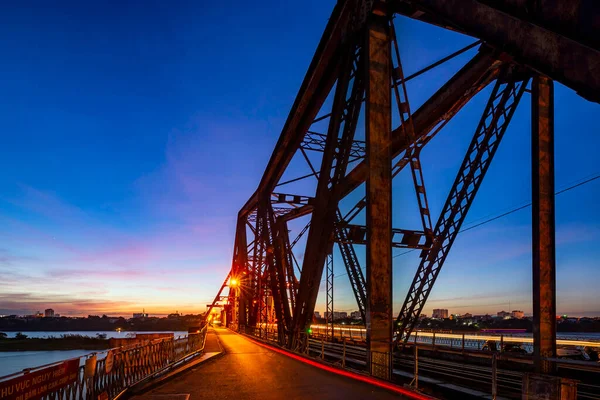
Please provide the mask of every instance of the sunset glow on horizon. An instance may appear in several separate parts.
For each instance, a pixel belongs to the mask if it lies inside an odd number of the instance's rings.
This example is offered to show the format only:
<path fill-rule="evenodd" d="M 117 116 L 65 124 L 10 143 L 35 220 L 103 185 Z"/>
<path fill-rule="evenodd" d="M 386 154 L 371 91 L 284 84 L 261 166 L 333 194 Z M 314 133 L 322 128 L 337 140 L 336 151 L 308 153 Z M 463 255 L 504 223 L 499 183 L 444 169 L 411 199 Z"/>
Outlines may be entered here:
<path fill-rule="evenodd" d="M 257 4 L 238 1 L 232 4 L 190 2 L 174 7 L 162 2 L 114 7 L 70 0 L 56 7 L 30 7 L 25 4 L 6 4 L 3 11 L 7 23 L 0 26 L 5 42 L 0 87 L 4 100 L 0 112 L 3 142 L 0 151 L 0 315 L 26 315 L 49 308 L 64 316 L 108 315 L 129 317 L 144 310 L 150 315 L 201 314 L 213 299 L 231 267 L 237 213 L 257 187 L 336 0 L 309 0 L 304 7 L 274 0 Z M 430 315 L 433 308 L 446 308 L 452 313 L 492 314 L 512 307 L 531 315 L 531 209 L 526 209 L 459 235 L 423 312 Z M 600 248 L 596 245 L 600 237 L 600 180 L 556 197 L 557 307 L 559 314 L 600 317 Z M 529 97 L 526 93 L 466 220 L 466 227 L 531 202 Z M 557 83 L 556 106 L 564 111 L 556 114 L 556 190 L 560 190 L 599 172 L 596 160 L 600 142 L 593 120 L 599 108 Z M 489 87 L 467 105 L 425 149 L 421 158 L 432 216 L 439 215 L 489 94 Z M 400 50 L 414 55 L 402 62 L 408 75 L 472 42 L 472 38 L 399 17 Z M 421 229 L 410 172 L 404 171 L 394 180 L 393 197 L 396 204 L 393 227 Z M 419 106 L 474 55 L 475 48 L 436 69 L 437 73 L 408 83 L 412 109 Z M 419 261 L 419 252 L 407 253 L 394 249 L 394 314 L 398 313 Z M 358 309 L 341 258 L 335 249 L 335 310 L 351 312 Z M 321 284 L 316 311 L 325 311 L 325 283 Z M 362 187 L 346 201 L 362 197 Z M 364 268 L 363 247 L 357 251 Z M 303 174 L 292 163 L 289 170 Z"/>

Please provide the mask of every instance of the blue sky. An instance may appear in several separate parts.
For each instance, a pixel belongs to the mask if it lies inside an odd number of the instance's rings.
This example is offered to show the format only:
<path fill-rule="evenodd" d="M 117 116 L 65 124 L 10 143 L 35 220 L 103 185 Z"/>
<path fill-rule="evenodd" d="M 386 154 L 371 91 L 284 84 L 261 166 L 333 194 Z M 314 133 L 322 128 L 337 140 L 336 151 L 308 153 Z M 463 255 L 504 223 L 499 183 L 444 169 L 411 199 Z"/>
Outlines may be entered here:
<path fill-rule="evenodd" d="M 257 186 L 335 1 L 293 2 L 175 2 L 82 3 L 65 1 L 49 6 L 35 1 L 5 6 L 0 17 L 0 47 L 3 52 L 0 86 L 0 168 L 0 313 L 28 313 L 51 306 L 59 313 L 77 315 L 93 313 L 127 314 L 144 308 L 151 313 L 198 312 L 211 300 L 230 267 L 236 213 Z M 435 306 L 449 308 L 451 312 L 495 312 L 509 307 L 531 312 L 530 211 L 525 210 L 460 235 L 425 308 L 428 315 Z M 593 182 L 557 197 L 558 308 L 560 313 L 600 315 L 600 294 L 595 290 L 600 277 L 597 261 L 600 182 Z M 467 223 L 498 214 L 530 201 L 529 98 L 526 94 L 467 219 Z M 556 184 L 557 190 L 600 172 L 595 160 L 600 142 L 592 119 L 600 107 L 578 98 L 571 90 L 556 85 Z M 488 89 L 471 102 L 423 152 L 422 161 L 433 216 L 439 213 L 487 99 Z M 398 17 L 396 23 L 405 71 L 410 74 L 474 40 Z M 414 110 L 473 55 L 472 51 L 410 83 L 409 96 Z M 394 182 L 394 227 L 419 229 L 414 196 L 408 173 L 402 173 Z M 395 310 L 399 309 L 418 262 L 416 252 L 394 258 Z M 356 308 L 340 259 L 336 255 L 336 309 L 351 311 Z M 288 174 L 295 177 L 305 170 L 294 160 Z M 325 308 L 321 297 L 317 309 Z"/>

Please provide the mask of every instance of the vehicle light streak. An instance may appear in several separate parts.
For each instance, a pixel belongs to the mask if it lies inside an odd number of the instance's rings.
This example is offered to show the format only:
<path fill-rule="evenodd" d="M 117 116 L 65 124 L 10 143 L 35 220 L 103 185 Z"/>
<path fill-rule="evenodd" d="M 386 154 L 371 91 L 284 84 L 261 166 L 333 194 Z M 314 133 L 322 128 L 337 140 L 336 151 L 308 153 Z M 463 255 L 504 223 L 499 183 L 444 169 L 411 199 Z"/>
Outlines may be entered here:
<path fill-rule="evenodd" d="M 376 386 L 392 391 L 412 399 L 423 400 L 433 400 L 433 398 L 395 385 L 390 383 L 386 382 L 367 376 L 343 370 L 326 365 L 278 348 L 252 339 L 245 335 L 246 339 L 260 346 L 268 349 L 296 360 L 332 373 L 367 383 Z"/>
<path fill-rule="evenodd" d="M 500 341 L 501 336 L 488 335 L 466 334 L 463 337 L 463 334 L 439 333 L 435 333 L 435 339 L 456 339 L 475 340 L 479 340 L 483 341 L 488 340 Z M 600 347 L 600 342 L 562 339 L 557 339 L 557 345 L 583 346 Z M 529 337 L 507 336 L 502 336 L 503 342 L 533 344 L 533 338 Z M 365 328 L 349 328 L 336 326 L 333 330 L 340 331 L 343 335 L 343 331 L 360 332 L 362 337 L 367 334 Z M 320 333 L 328 328 L 323 325 L 311 325 L 311 329 L 316 333 Z M 424 332 L 418 331 L 416 334 L 417 337 L 434 337 L 434 332 Z M 414 340 L 415 335 L 411 335 L 409 343 Z"/>

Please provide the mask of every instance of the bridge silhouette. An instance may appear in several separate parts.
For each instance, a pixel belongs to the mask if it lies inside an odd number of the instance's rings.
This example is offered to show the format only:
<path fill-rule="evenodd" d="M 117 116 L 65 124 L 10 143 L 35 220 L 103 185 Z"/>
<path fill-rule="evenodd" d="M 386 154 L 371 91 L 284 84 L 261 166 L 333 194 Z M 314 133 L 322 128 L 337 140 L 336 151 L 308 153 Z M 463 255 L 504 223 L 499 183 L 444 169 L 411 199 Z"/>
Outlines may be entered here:
<path fill-rule="evenodd" d="M 201 340 L 179 342 L 179 354 L 170 346 L 153 350 L 162 363 L 147 367 L 141 348 L 127 350 L 140 359 L 128 368 L 146 368 L 152 374 L 172 362 L 204 351 L 204 355 L 141 394 L 140 398 L 183 394 L 183 398 L 318 398 L 428 398 L 421 390 L 435 397 L 461 398 L 482 397 L 492 398 L 557 399 L 600 398 L 598 365 L 558 358 L 556 324 L 554 114 L 554 80 L 571 89 L 586 101 L 600 102 L 600 3 L 594 0 L 339 0 L 334 8 L 260 183 L 238 214 L 231 268 L 207 311 L 205 323 L 213 324 L 214 309 L 224 327 L 201 327 Z M 530 341 L 496 335 L 496 340 L 461 334 L 420 334 L 415 328 L 434 285 L 519 104 L 527 95 L 531 100 L 532 247 L 533 337 Z M 431 216 L 420 152 L 471 100 L 486 89 L 489 96 L 459 170 L 439 216 Z M 398 38 L 393 20 L 396 14 L 474 37 L 472 44 L 409 76 L 404 72 Z M 339 251 L 364 326 L 358 338 L 333 322 L 333 251 Z M 421 225 L 418 230 L 392 226 L 392 179 L 409 168 L 417 203 Z M 474 48 L 477 53 L 418 108 L 411 107 L 407 82 L 436 72 L 436 67 Z M 416 250 L 420 254 L 418 267 L 398 315 L 392 315 L 392 249 Z M 315 307 L 323 277 L 326 285 L 326 325 L 312 329 Z M 532 355 L 505 352 L 503 345 L 520 341 L 532 347 Z M 291 178 L 285 173 L 293 161 L 305 163 L 308 173 Z M 593 347 L 594 342 L 579 341 L 573 345 Z M 309 221 L 298 229 L 291 225 L 303 219 Z M 364 261 L 355 249 L 366 246 Z M 359 200 L 349 206 L 347 200 L 355 197 Z M 87 382 L 87 394 L 95 391 Z M 109 389 L 112 399 L 117 389 Z"/>
<path fill-rule="evenodd" d="M 560 82 L 590 102 L 600 101 L 600 4 L 589 1 L 515 0 L 426 0 L 346 1 L 337 2 L 259 185 L 238 214 L 232 267 L 207 314 L 216 306 L 222 306 L 222 319 L 230 329 L 273 344 L 292 353 L 304 354 L 310 351 L 313 316 L 321 279 L 325 277 L 328 327 L 323 340 L 334 341 L 333 310 L 333 247 L 339 249 L 366 332 L 364 372 L 382 381 L 392 381 L 395 352 L 405 352 L 424 306 L 512 118 L 526 91 L 531 96 L 532 178 L 532 224 L 533 354 L 531 371 L 523 385 L 559 397 L 552 388 L 569 383 L 558 374 L 556 339 L 554 136 L 554 81 Z M 492 90 L 438 220 L 432 220 L 419 153 L 473 97 L 489 86 Z M 403 70 L 400 51 L 393 19 L 396 14 L 472 36 L 476 40 L 470 45 L 407 77 Z M 435 67 L 477 46 L 477 54 L 416 110 L 411 108 L 406 83 L 424 74 L 435 74 Z M 422 226 L 419 230 L 392 227 L 392 179 L 405 168 L 410 169 Z M 398 316 L 392 315 L 392 248 L 420 250 L 420 262 Z M 310 172 L 294 179 L 285 174 L 293 159 L 304 160 Z M 342 208 L 342 201 L 352 193 L 360 199 L 353 207 Z M 308 215 L 308 224 L 294 231 L 289 223 Z M 362 267 L 354 247 L 366 245 L 366 259 Z M 364 120 L 364 141 L 356 134 L 359 120 Z M 311 192 L 297 182 L 311 181 Z M 297 253 L 304 253 L 299 264 Z M 363 218 L 365 225 L 354 222 Z"/>

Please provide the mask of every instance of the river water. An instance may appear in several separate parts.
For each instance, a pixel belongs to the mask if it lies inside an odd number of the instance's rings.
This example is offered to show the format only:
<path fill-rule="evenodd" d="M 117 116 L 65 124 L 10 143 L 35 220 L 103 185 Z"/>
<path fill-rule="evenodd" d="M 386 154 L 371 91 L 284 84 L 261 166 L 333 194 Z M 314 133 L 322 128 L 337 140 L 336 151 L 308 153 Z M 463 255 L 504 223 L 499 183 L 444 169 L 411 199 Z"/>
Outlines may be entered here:
<path fill-rule="evenodd" d="M 20 371 L 24 369 L 56 362 L 89 354 L 93 352 L 89 350 L 64 350 L 62 351 L 30 351 L 8 352 L 0 352 L 0 377 Z M 94 337 L 98 334 L 105 334 L 107 338 L 124 338 L 131 334 L 136 334 L 137 332 L 124 332 L 108 331 L 88 332 L 76 331 L 66 332 L 21 332 L 32 338 L 38 338 L 59 337 L 66 334 L 71 334 L 84 335 Z M 557 336 L 565 339 L 570 338 L 582 340 L 600 340 L 600 333 L 558 333 Z M 181 331 L 173 332 L 175 337 L 187 335 L 187 332 Z M 14 337 L 17 332 L 7 332 L 8 337 Z M 140 333 L 160 333 L 158 332 L 138 332 Z M 531 334 L 526 334 L 522 336 L 531 336 Z"/>
<path fill-rule="evenodd" d="M 57 351 L 29 351 L 7 352 L 0 352 L 0 377 L 24 370 L 25 369 L 69 359 L 74 358 L 93 353 L 93 350 L 59 350 Z M 169 332 L 127 332 L 105 331 L 89 331 L 51 332 L 21 332 L 31 338 L 39 338 L 58 337 L 71 334 L 94 337 L 98 334 L 105 334 L 107 338 L 125 338 L 129 335 L 138 333 L 142 334 L 153 333 L 171 333 Z M 186 336 L 188 332 L 182 331 L 173 332 L 175 337 Z M 17 332 L 6 332 L 8 337 L 14 337 Z"/>

